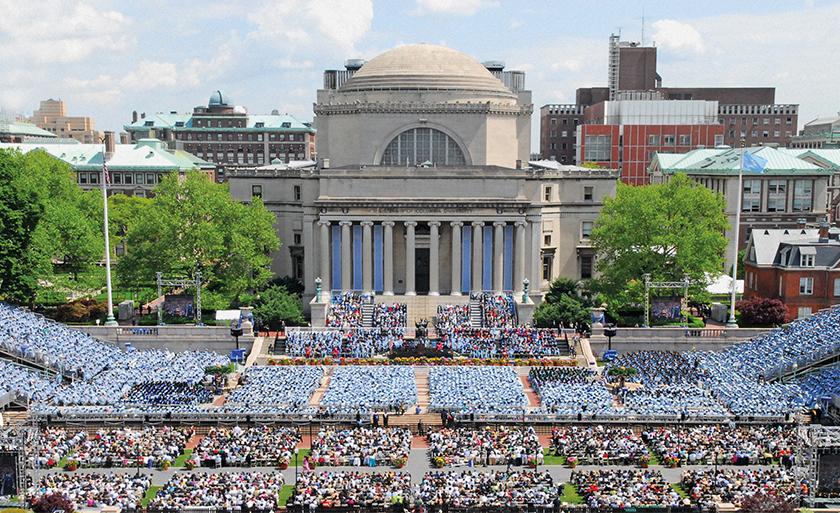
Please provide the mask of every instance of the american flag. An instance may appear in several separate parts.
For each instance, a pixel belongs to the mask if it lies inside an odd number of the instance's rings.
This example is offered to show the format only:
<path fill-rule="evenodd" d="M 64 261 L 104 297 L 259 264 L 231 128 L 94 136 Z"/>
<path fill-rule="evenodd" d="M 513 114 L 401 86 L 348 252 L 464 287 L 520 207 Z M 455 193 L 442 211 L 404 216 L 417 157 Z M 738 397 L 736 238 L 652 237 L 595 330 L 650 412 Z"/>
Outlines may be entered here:
<path fill-rule="evenodd" d="M 111 183 L 110 181 L 110 177 L 107 165 L 104 159 L 103 160 L 103 175 L 104 183 L 107 185 Z"/>

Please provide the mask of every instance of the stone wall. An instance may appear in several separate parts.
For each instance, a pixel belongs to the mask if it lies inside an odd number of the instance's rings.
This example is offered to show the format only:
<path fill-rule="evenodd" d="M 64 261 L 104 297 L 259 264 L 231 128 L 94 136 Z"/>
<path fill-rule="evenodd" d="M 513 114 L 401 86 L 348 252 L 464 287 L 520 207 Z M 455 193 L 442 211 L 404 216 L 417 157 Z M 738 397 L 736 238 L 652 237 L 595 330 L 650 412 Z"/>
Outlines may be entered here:
<path fill-rule="evenodd" d="M 612 349 L 623 352 L 651 350 L 670 351 L 692 351 L 720 350 L 767 332 L 767 329 L 745 328 L 730 329 L 720 328 L 691 329 L 677 328 L 618 328 L 617 334 L 612 340 Z M 601 355 L 608 346 L 608 339 L 603 334 L 603 328 L 593 328 L 593 333 L 590 341 L 593 352 L 597 355 Z"/>
<path fill-rule="evenodd" d="M 106 326 L 74 326 L 74 328 L 106 341 L 111 342 L 123 348 L 128 343 L 140 350 L 151 349 L 166 349 L 177 352 L 189 350 L 199 350 L 214 351 L 224 355 L 236 348 L 235 338 L 231 336 L 229 328 L 224 326 L 208 326 L 172 325 L 170 326 L 154 326 L 142 327 L 120 326 L 116 327 Z M 239 341 L 240 347 L 249 349 L 253 343 L 253 336 L 240 336 Z"/>

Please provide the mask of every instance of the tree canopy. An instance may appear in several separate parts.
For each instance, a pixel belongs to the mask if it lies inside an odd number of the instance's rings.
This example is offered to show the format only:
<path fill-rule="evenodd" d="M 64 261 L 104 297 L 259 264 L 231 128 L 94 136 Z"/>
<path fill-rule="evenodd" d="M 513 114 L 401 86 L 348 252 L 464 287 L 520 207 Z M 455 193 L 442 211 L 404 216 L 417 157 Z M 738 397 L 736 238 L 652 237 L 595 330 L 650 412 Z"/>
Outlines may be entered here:
<path fill-rule="evenodd" d="M 121 282 L 128 285 L 147 285 L 155 282 L 155 273 L 159 271 L 168 276 L 191 277 L 197 271 L 202 272 L 202 280 L 211 291 L 222 294 L 232 301 L 247 291 L 261 288 L 271 277 L 269 253 L 280 245 L 273 226 L 274 217 L 257 198 L 250 204 L 240 203 L 232 198 L 226 185 L 216 184 L 197 171 L 191 171 L 181 178 L 174 174 L 165 178 L 155 191 L 155 197 L 144 207 L 135 212 L 135 220 L 128 228 L 124 239 L 129 251 L 117 263 L 118 275 Z"/>
<path fill-rule="evenodd" d="M 300 300 L 298 296 L 287 291 L 285 287 L 273 285 L 260 292 L 259 297 L 256 302 L 254 309 L 255 316 L 260 319 L 264 326 L 267 326 L 272 329 L 277 329 L 282 321 L 287 325 L 300 325 L 305 322 L 301 308 Z"/>
<path fill-rule="evenodd" d="M 95 192 L 85 193 L 76 185 L 76 176 L 70 166 L 42 151 L 34 151 L 24 154 L 17 151 L 0 150 L 0 299 L 17 303 L 33 303 L 38 286 L 38 279 L 47 279 L 55 267 L 63 267 L 74 275 L 102 259 L 104 252 L 103 239 L 90 207 Z"/>
<path fill-rule="evenodd" d="M 650 273 L 653 281 L 679 281 L 687 274 L 692 281 L 692 292 L 697 295 L 705 289 L 708 275 L 716 275 L 724 271 L 724 258 L 727 242 L 724 233 L 728 225 L 722 196 L 698 184 L 683 174 L 677 174 L 665 183 L 643 186 L 632 186 L 619 183 L 616 196 L 606 200 L 590 237 L 597 252 L 598 289 L 612 299 L 640 301 L 640 286 L 644 273 Z"/>

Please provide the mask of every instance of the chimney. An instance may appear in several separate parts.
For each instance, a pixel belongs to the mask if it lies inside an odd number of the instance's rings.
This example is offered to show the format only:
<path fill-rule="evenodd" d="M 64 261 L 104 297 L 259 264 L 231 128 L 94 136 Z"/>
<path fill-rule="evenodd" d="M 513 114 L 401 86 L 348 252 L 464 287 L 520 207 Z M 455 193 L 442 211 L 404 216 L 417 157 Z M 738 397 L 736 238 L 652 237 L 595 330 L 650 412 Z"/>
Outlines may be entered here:
<path fill-rule="evenodd" d="M 145 119 L 146 115 L 145 112 L 142 112 L 140 116 L 140 119 Z"/>
<path fill-rule="evenodd" d="M 823 218 L 820 222 L 819 227 L 819 242 L 828 242 L 829 236 L 829 223 L 827 218 Z"/>
<path fill-rule="evenodd" d="M 137 122 L 138 118 L 138 114 L 136 110 L 135 109 L 132 113 L 132 123 L 133 123 Z"/>
<path fill-rule="evenodd" d="M 106 155 L 110 157 L 114 154 L 115 150 L 116 140 L 114 131 L 104 131 L 104 139 Z"/>
<path fill-rule="evenodd" d="M 321 168 L 324 169 L 329 169 L 330 167 L 330 159 L 328 158 L 323 158 Z"/>
<path fill-rule="evenodd" d="M 516 162 L 516 169 L 522 169 L 522 161 L 521 159 L 517 159 Z"/>

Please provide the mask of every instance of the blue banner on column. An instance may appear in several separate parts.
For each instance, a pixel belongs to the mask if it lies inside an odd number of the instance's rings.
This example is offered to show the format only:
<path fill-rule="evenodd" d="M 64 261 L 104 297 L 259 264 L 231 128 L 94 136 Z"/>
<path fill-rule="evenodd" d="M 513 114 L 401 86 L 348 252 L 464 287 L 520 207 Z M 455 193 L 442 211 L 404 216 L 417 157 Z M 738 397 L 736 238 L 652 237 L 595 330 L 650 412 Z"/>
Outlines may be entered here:
<path fill-rule="evenodd" d="M 332 271 L 331 275 L 332 283 L 332 288 L 338 290 L 342 288 L 341 243 L 341 227 L 337 225 L 332 225 L 331 251 L 332 253 Z"/>
<path fill-rule="evenodd" d="M 373 263 L 374 269 L 374 282 L 373 286 L 375 291 L 382 292 L 384 287 L 383 276 L 384 262 L 383 229 L 382 225 L 373 225 L 373 239 L 374 259 Z"/>
<path fill-rule="evenodd" d="M 363 288 L 362 277 L 362 226 L 355 223 L 352 227 L 352 240 L 353 238 L 352 248 L 353 260 L 352 264 L 353 279 L 352 288 L 356 290 L 360 290 Z"/>
<path fill-rule="evenodd" d="M 461 227 L 462 231 L 461 276 L 461 292 L 468 293 L 471 289 L 472 265 L 472 228 L 467 224 L 466 226 Z"/>
<path fill-rule="evenodd" d="M 493 234 L 494 226 L 483 226 L 483 265 L 482 286 L 483 290 L 493 290 Z"/>
<path fill-rule="evenodd" d="M 506 290 L 513 290 L 513 248 L 514 226 L 509 224 L 504 227 L 503 276 L 503 288 Z"/>

